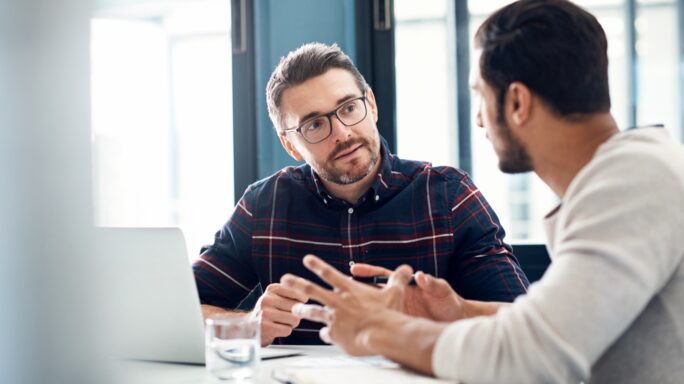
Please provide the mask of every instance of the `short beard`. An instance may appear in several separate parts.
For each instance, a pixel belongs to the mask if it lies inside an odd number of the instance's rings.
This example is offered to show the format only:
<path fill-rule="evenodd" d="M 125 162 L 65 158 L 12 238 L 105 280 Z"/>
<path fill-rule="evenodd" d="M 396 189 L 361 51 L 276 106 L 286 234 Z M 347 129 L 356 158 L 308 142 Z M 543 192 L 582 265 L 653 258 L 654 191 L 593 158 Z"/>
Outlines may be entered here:
<path fill-rule="evenodd" d="M 502 172 L 510 174 L 529 172 L 533 170 L 532 161 L 525 147 L 513 134 L 510 128 L 504 120 L 502 111 L 504 105 L 500 105 L 497 111 L 496 119 L 498 126 L 499 138 L 505 145 L 501 154 L 497 153 L 499 160 L 499 167 Z"/>
<path fill-rule="evenodd" d="M 332 163 L 337 155 L 350 148 L 361 143 L 371 152 L 369 163 L 365 170 L 355 175 L 337 171 L 331 167 L 320 167 L 323 168 L 317 171 L 320 177 L 327 181 L 340 185 L 349 185 L 358 182 L 370 174 L 377 164 L 380 158 L 379 153 L 379 148 L 374 148 L 369 141 L 364 138 L 360 138 L 352 141 L 342 143 L 336 147 L 329 157 L 328 163 Z"/>
<path fill-rule="evenodd" d="M 341 185 L 347 185 L 355 183 L 361 180 L 367 176 L 373 170 L 377 163 L 379 159 L 378 153 L 371 155 L 371 157 L 367 169 L 363 172 L 353 177 L 347 174 L 333 174 L 327 172 L 321 175 L 322 178 L 333 183 Z"/>

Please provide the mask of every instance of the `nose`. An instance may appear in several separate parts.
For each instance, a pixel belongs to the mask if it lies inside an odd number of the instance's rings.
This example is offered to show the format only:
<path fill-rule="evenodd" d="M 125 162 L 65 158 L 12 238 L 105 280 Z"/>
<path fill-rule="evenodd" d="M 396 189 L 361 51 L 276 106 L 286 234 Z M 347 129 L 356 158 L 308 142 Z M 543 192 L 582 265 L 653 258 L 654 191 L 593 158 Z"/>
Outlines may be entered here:
<path fill-rule="evenodd" d="M 484 128 L 484 126 L 482 118 L 482 101 L 480 100 L 479 99 L 477 111 L 475 118 L 475 123 L 478 127 L 483 128 Z"/>
<path fill-rule="evenodd" d="M 475 117 L 475 123 L 478 127 L 482 128 L 484 127 L 482 119 L 481 112 L 478 111 L 478 112 Z"/>
<path fill-rule="evenodd" d="M 335 114 L 330 117 L 331 128 L 333 132 L 332 133 L 335 139 L 335 142 L 344 141 L 348 140 L 352 135 L 352 127 L 344 125 Z"/>

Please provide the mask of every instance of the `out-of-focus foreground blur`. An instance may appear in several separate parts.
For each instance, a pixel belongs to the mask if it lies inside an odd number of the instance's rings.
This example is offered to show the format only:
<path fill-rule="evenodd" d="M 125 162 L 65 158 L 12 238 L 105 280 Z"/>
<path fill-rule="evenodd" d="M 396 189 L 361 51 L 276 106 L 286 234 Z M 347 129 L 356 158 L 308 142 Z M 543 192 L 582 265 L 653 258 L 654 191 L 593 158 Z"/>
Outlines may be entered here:
<path fill-rule="evenodd" d="M 94 299 L 103 291 L 97 286 L 97 269 L 92 257 L 92 216 L 89 102 L 89 42 L 90 0 L 0 0 L 0 383 L 82 383 L 107 382 L 101 372 L 100 357 L 104 355 L 100 336 L 107 334 Z"/>

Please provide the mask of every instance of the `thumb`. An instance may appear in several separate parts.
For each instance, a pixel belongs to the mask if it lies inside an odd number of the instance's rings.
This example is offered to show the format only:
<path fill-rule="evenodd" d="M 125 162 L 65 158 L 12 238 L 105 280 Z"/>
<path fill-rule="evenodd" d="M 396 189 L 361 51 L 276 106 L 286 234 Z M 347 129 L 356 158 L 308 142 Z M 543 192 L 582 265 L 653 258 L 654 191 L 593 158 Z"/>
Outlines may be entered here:
<path fill-rule="evenodd" d="M 422 290 L 434 296 L 442 297 L 454 292 L 453 290 L 447 281 L 443 279 L 434 277 L 421 271 L 416 273 L 416 282 L 419 287 Z"/>
<path fill-rule="evenodd" d="M 388 287 L 398 286 L 402 287 L 406 287 L 411 279 L 413 274 L 413 270 L 410 266 L 406 265 L 402 265 L 395 270 L 395 271 L 391 273 L 388 282 Z"/>

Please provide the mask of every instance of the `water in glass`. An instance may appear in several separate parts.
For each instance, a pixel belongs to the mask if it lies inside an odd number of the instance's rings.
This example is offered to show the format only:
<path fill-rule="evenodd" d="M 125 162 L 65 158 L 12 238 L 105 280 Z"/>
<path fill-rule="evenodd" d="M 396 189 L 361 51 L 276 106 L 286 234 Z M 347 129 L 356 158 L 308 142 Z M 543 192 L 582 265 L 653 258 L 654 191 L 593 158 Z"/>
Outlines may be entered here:
<path fill-rule="evenodd" d="M 217 378 L 226 380 L 235 379 L 245 379 L 253 376 L 256 370 L 258 362 L 258 341 L 252 338 L 250 339 L 215 339 L 209 343 L 206 358 L 207 368 L 212 375 Z"/>

